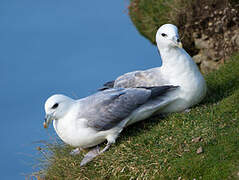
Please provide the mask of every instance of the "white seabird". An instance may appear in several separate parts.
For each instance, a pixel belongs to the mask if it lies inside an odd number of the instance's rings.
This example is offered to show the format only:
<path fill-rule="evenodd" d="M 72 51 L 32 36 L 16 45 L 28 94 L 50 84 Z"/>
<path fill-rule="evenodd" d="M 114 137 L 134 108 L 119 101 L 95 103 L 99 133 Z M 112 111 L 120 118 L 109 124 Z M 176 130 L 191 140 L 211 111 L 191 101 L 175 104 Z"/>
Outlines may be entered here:
<path fill-rule="evenodd" d="M 159 86 L 168 85 L 181 86 L 177 90 L 170 94 L 171 101 L 168 101 L 168 105 L 160 109 L 159 113 L 164 113 L 177 112 L 182 111 L 200 102 L 204 97 L 206 93 L 206 84 L 204 79 L 197 66 L 190 56 L 183 48 L 178 34 L 178 30 L 176 26 L 171 24 L 166 24 L 161 26 L 158 30 L 156 34 L 156 39 L 158 50 L 162 60 L 162 66 L 142 71 L 136 71 L 127 73 L 119 77 L 115 81 L 107 82 L 101 90 L 103 90 L 114 87 L 120 87 L 124 88 L 133 87 L 144 87 Z"/>
<path fill-rule="evenodd" d="M 169 93 L 176 91 L 178 87 L 174 86 L 160 86 L 162 87 L 138 88 L 114 88 L 96 93 L 83 99 L 75 100 L 63 95 L 54 95 L 47 99 L 45 105 L 46 119 L 45 117 L 44 127 L 47 128 L 52 121 L 55 130 L 58 136 L 66 143 L 72 146 L 80 148 L 86 148 L 95 146 L 107 140 L 107 146 L 101 151 L 94 149 L 87 154 L 82 161 L 80 165 L 84 165 L 96 156 L 107 150 L 115 141 L 119 134 L 123 129 L 126 126 L 134 122 L 148 118 L 155 112 L 159 110 L 168 101 L 164 98 Z"/>

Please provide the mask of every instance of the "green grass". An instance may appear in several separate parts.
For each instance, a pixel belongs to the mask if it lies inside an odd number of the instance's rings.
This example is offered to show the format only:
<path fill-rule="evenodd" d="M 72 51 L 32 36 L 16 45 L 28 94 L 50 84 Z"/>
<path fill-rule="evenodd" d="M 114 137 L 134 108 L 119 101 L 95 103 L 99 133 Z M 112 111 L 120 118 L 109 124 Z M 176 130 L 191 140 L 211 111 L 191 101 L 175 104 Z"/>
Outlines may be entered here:
<path fill-rule="evenodd" d="M 175 24 L 179 28 L 179 32 L 184 48 L 191 55 L 197 55 L 200 50 L 196 48 L 194 35 L 197 33 L 199 37 L 206 34 L 215 41 L 217 41 L 220 35 L 224 37 L 222 33 L 215 32 L 213 27 L 212 29 L 208 28 L 208 23 L 211 22 L 216 25 L 217 21 L 216 18 L 220 18 L 214 15 L 216 11 L 223 11 L 228 8 L 231 9 L 232 7 L 239 10 L 239 0 L 130 0 L 129 11 L 129 15 L 132 21 L 139 33 L 145 37 L 154 44 L 156 44 L 155 37 L 156 32 L 159 27 L 164 24 L 167 23 Z M 233 15 L 225 14 L 226 21 L 223 22 L 233 22 Z M 233 28 L 229 25 L 226 26 L 227 23 L 224 23 L 223 29 L 232 30 Z M 223 48 L 217 51 L 226 51 Z M 225 41 L 221 38 L 222 43 Z M 210 7 L 206 10 L 205 7 Z M 233 42 L 229 43 L 233 45 Z M 237 27 L 235 24 L 235 28 Z"/>
<path fill-rule="evenodd" d="M 156 44 L 155 39 L 155 35 L 158 28 L 163 24 L 170 22 L 169 20 L 169 16 L 170 8 L 169 4 L 173 2 L 173 0 L 131 0 L 130 3 L 129 10 L 129 14 L 132 21 L 136 27 L 139 32 L 153 43 Z M 172 20 L 171 23 L 173 23 Z"/>
<path fill-rule="evenodd" d="M 154 117 L 133 125 L 125 129 L 117 140 L 117 143 L 110 148 L 110 150 L 99 156 L 87 165 L 83 167 L 79 167 L 84 153 L 75 157 L 68 155 L 72 148 L 68 146 L 59 144 L 46 144 L 40 151 L 43 155 L 41 160 L 42 170 L 36 173 L 45 177 L 45 179 L 131 179 L 177 179 L 181 176 L 181 179 L 206 179 L 210 180 L 215 179 L 236 179 L 239 168 L 239 70 L 239 53 L 233 56 L 231 61 L 217 71 L 207 75 L 208 92 L 207 96 L 201 104 L 191 109 L 190 113 L 174 113 L 164 118 Z M 201 137 L 201 142 L 192 142 L 192 138 Z M 196 152 L 199 147 L 203 147 L 203 153 L 197 154 Z"/>
<path fill-rule="evenodd" d="M 156 45 L 155 35 L 159 27 L 164 24 L 169 23 L 174 24 L 179 27 L 180 33 L 184 47 L 190 54 L 198 52 L 195 48 L 193 43 L 191 31 L 190 33 L 188 29 L 184 28 L 185 24 L 189 22 L 191 18 L 188 19 L 187 14 L 191 17 L 196 17 L 191 15 L 194 14 L 191 6 L 197 1 L 193 0 L 130 0 L 129 13 L 131 20 L 140 34 L 147 38 L 151 42 Z M 193 28 L 191 26 L 190 30 Z"/>

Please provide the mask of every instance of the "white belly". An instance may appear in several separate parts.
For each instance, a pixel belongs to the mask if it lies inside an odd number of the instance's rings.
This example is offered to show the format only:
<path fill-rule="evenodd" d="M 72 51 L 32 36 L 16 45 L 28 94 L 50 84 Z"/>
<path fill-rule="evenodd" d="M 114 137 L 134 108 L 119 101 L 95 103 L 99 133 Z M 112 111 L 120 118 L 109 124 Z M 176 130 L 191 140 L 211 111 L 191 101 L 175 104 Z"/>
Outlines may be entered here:
<path fill-rule="evenodd" d="M 65 118 L 60 120 L 54 120 L 53 124 L 56 132 L 57 134 L 61 139 L 63 141 L 67 144 L 68 144 L 75 147 L 80 147 L 84 148 L 94 146 L 104 141 L 106 136 L 104 133 L 100 133 L 91 128 L 87 127 L 83 128 L 76 128 L 79 126 L 75 125 L 70 125 L 67 123 L 67 119 L 64 123 Z"/>
<path fill-rule="evenodd" d="M 65 143 L 75 147 L 80 147 L 85 148 L 92 147 L 101 143 L 111 138 L 116 139 L 118 135 L 122 129 L 117 127 L 104 131 L 97 131 L 92 128 L 88 127 L 85 127 L 85 125 L 83 125 L 85 120 L 83 119 L 82 121 L 78 119 L 77 118 L 76 123 L 72 122 L 70 124 L 66 116 L 65 118 L 64 118 L 60 120 L 54 120 L 53 124 L 56 132 L 57 134 Z"/>

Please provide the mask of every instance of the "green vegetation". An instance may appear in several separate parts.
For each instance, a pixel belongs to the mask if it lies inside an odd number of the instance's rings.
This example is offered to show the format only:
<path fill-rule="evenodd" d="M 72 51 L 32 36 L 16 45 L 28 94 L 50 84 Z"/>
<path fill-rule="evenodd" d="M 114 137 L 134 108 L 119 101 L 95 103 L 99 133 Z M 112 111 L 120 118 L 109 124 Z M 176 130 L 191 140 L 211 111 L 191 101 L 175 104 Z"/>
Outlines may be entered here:
<path fill-rule="evenodd" d="M 224 33 L 229 30 L 238 29 L 239 5 L 239 0 L 130 0 L 129 13 L 131 19 L 134 24 L 139 32 L 153 43 L 156 44 L 155 39 L 155 35 L 158 28 L 162 25 L 166 23 L 170 23 L 174 24 L 178 26 L 184 47 L 190 55 L 194 55 L 198 53 L 198 50 L 195 46 L 194 42 L 195 38 L 199 38 L 206 35 L 213 39 L 216 42 L 221 41 L 220 45 L 224 43 Z M 227 53 L 226 53 L 225 49 L 225 46 L 218 47 L 218 52 L 223 51 L 227 55 L 232 53 L 234 49 Z M 228 41 L 230 42 L 227 46 L 232 46 L 233 42 Z"/>
<path fill-rule="evenodd" d="M 133 125 L 125 129 L 110 150 L 99 156 L 84 167 L 79 167 L 84 153 L 80 155 L 74 156 L 68 155 L 72 148 L 66 145 L 56 144 L 47 144 L 39 151 L 43 154 L 40 163 L 42 166 L 42 170 L 34 175 L 44 176 L 44 179 L 128 179 L 181 179 L 214 179 L 234 179 L 238 178 L 237 173 L 239 170 L 239 88 L 239 53 L 236 53 L 228 63 L 217 71 L 207 75 L 208 93 L 204 101 L 199 105 L 193 108 L 187 113 L 174 113 L 164 118 L 154 117 Z M 203 152 L 197 154 L 197 150 L 202 147 Z"/>
<path fill-rule="evenodd" d="M 174 23 L 171 21 L 169 21 L 170 7 L 170 3 L 174 1 L 172 0 L 131 0 L 131 2 L 129 8 L 129 14 L 131 19 L 138 30 L 142 35 L 149 39 L 152 43 L 156 44 L 155 39 L 155 35 L 157 30 L 162 24 L 169 23 Z"/>

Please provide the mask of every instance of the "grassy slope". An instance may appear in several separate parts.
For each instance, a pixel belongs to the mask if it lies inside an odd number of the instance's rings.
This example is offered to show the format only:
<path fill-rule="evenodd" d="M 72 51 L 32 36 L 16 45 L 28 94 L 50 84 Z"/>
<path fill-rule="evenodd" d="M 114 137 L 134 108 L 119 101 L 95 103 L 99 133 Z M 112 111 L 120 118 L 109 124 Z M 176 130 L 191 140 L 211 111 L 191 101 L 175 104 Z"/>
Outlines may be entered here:
<path fill-rule="evenodd" d="M 191 25 L 189 29 L 188 25 L 191 21 L 192 17 L 197 17 L 191 7 L 198 1 L 192 0 L 130 0 L 129 13 L 131 20 L 140 34 L 149 39 L 152 43 L 156 45 L 155 36 L 156 32 L 161 25 L 168 23 L 174 24 L 179 27 L 179 33 L 185 49 L 191 54 L 195 55 L 199 51 L 195 47 L 191 32 L 195 32 Z M 211 1 L 207 1 L 208 6 Z M 196 18 L 194 18 L 193 23 L 195 23 Z M 187 29 L 184 28 L 187 23 Z M 201 5 L 201 0 L 200 3 Z"/>
<path fill-rule="evenodd" d="M 173 0 L 130 0 L 129 13 L 131 19 L 134 24 L 139 32 L 153 43 L 155 44 L 155 34 L 157 30 L 162 24 L 169 23 L 169 19 L 169 14 L 171 11 L 169 4 L 173 2 Z M 174 23 L 175 22 L 170 22 L 170 23 Z"/>
<path fill-rule="evenodd" d="M 140 34 L 149 39 L 152 43 L 156 44 L 155 39 L 155 35 L 158 28 L 162 25 L 166 23 L 171 23 L 176 25 L 179 29 L 179 33 L 184 47 L 190 55 L 194 55 L 198 54 L 199 49 L 195 48 L 195 37 L 196 33 L 199 38 L 204 35 L 208 35 L 212 39 L 217 42 L 220 37 L 220 44 L 224 44 L 224 34 L 227 30 L 231 30 L 238 27 L 238 22 L 232 23 L 234 18 L 238 17 L 238 13 L 237 15 L 230 14 L 228 10 L 224 15 L 216 15 L 216 12 L 224 12 L 229 6 L 229 9 L 235 8 L 239 11 L 239 0 L 130 0 L 129 13 L 131 20 Z M 224 51 L 226 52 L 223 45 L 218 51 Z M 223 25 L 217 20 L 223 18 Z M 208 25 L 210 21 L 214 25 L 210 28 Z M 220 33 L 216 30 L 221 28 L 223 29 Z M 233 42 L 231 42 L 229 46 L 232 46 Z M 220 23 L 220 27 L 216 25 Z"/>
<path fill-rule="evenodd" d="M 84 167 L 80 167 L 80 162 L 84 154 L 73 157 L 69 155 L 71 149 L 69 146 L 55 145 L 50 145 L 44 150 L 40 150 L 43 154 L 50 151 L 53 155 L 48 157 L 47 162 L 49 166 L 44 165 L 42 173 L 46 174 L 45 179 L 114 179 L 116 178 L 129 179 L 130 177 L 142 179 L 176 179 L 181 176 L 184 179 L 226 179 L 229 177 L 235 178 L 239 162 L 239 128 L 238 124 L 239 116 L 239 52 L 229 63 L 216 72 L 209 74 L 206 78 L 209 89 L 208 94 L 204 101 L 198 106 L 191 109 L 190 113 L 174 113 L 163 119 L 155 118 L 148 119 L 143 122 L 138 123 L 125 129 L 110 150 L 100 156 Z M 196 137 L 202 137 L 201 141 L 196 143 L 191 140 Z M 199 147 L 203 147 L 203 153 L 197 154 L 196 152 Z"/>

